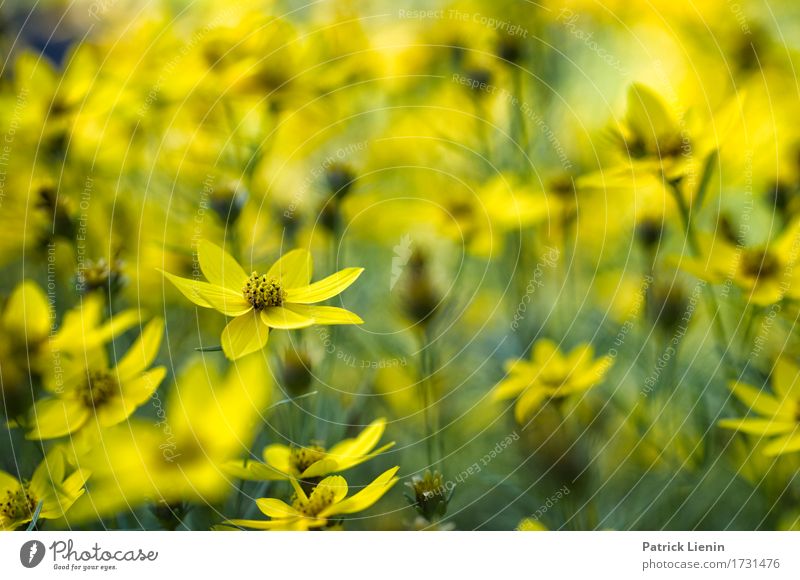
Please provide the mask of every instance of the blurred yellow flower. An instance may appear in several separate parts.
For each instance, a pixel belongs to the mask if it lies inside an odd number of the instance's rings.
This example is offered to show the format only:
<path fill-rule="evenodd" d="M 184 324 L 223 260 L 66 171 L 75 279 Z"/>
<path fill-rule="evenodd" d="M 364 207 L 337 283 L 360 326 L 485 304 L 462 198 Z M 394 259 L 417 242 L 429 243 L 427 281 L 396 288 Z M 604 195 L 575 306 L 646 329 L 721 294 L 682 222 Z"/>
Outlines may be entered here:
<path fill-rule="evenodd" d="M 548 400 L 566 397 L 592 388 L 603 380 L 612 363 L 611 357 L 605 356 L 595 359 L 593 347 L 589 344 L 579 345 L 565 356 L 553 341 L 546 339 L 538 340 L 534 347 L 531 361 L 511 359 L 506 362 L 507 377 L 496 386 L 491 397 L 496 401 L 518 397 L 515 408 L 515 417 L 518 422 L 523 423 Z"/>
<path fill-rule="evenodd" d="M 220 467 L 236 458 L 251 444 L 273 391 L 270 371 L 261 355 L 257 354 L 237 360 L 223 375 L 198 356 L 180 373 L 166 400 L 154 398 L 152 403 L 156 410 L 156 420 L 132 419 L 128 425 L 120 425 L 97 434 L 103 441 L 81 454 L 79 461 L 93 471 L 92 485 L 86 497 L 76 505 L 70 514 L 70 520 L 82 521 L 115 513 L 119 510 L 130 509 L 147 501 L 201 501 L 205 503 L 217 501 L 232 489 L 233 481 Z"/>
<path fill-rule="evenodd" d="M 38 520 L 60 518 L 84 492 L 84 484 L 89 474 L 87 471 L 73 468 L 67 464 L 65 455 L 59 447 L 49 452 L 35 470 L 30 481 L 20 481 L 8 473 L 0 471 L 0 531 L 12 530 L 32 520 L 40 503 L 41 505 Z"/>
<path fill-rule="evenodd" d="M 348 484 L 342 476 L 330 476 L 323 479 L 307 496 L 295 479 L 291 479 L 296 495 L 291 506 L 280 499 L 264 498 L 256 500 L 257 507 L 271 520 L 251 520 L 237 519 L 225 521 L 223 525 L 264 530 L 284 530 L 301 531 L 328 527 L 335 523 L 335 516 L 350 514 L 368 509 L 382 497 L 397 483 L 398 479 L 395 475 L 400 467 L 393 467 L 382 474 L 360 491 L 347 498 Z"/>
<path fill-rule="evenodd" d="M 275 444 L 265 447 L 263 451 L 264 463 L 249 461 L 243 463 L 240 461 L 228 463 L 225 469 L 233 476 L 248 480 L 282 480 L 292 478 L 303 480 L 322 477 L 331 473 L 342 472 L 369 460 L 393 446 L 394 441 L 375 449 L 385 430 L 386 420 L 382 418 L 374 421 L 361 432 L 357 437 L 343 440 L 327 450 L 318 444 L 305 447 L 298 447 Z"/>
<path fill-rule="evenodd" d="M 795 298 L 800 297 L 800 270 L 797 266 L 799 254 L 797 247 L 800 242 L 800 220 L 790 226 L 776 239 L 768 244 L 751 247 L 744 247 L 735 244 L 721 235 L 713 237 L 705 236 L 700 238 L 701 256 L 696 258 L 682 258 L 676 262 L 681 268 L 699 278 L 715 284 L 725 284 L 729 281 L 739 287 L 747 300 L 753 304 L 764 306 L 778 302 L 785 297 Z"/>
<path fill-rule="evenodd" d="M 234 360 L 261 349 L 266 345 L 270 328 L 283 329 L 296 329 L 318 324 L 362 324 L 361 318 L 349 311 L 339 307 L 313 305 L 340 294 L 363 273 L 363 268 L 346 268 L 315 283 L 310 283 L 312 272 L 312 256 L 307 250 L 299 249 L 288 252 L 270 267 L 266 274 L 254 272 L 249 277 L 236 260 L 215 244 L 204 240 L 199 243 L 198 254 L 201 269 L 209 283 L 183 278 L 164 272 L 165 276 L 190 300 L 198 306 L 214 309 L 234 319 L 224 328 L 221 339 L 223 351 L 229 359 Z"/>
<path fill-rule="evenodd" d="M 109 369 L 109 364 L 105 351 L 99 348 L 86 351 L 84 355 L 64 360 L 63 376 L 55 374 L 46 385 L 52 396 L 37 401 L 29 415 L 29 421 L 32 427 L 26 436 L 31 439 L 49 439 L 75 433 L 89 423 L 94 415 L 99 427 L 110 427 L 125 420 L 152 395 L 166 375 L 166 367 L 157 367 L 147 370 L 157 354 L 163 336 L 164 324 L 161 319 L 155 319 L 146 326 L 138 339 L 113 369 Z"/>
<path fill-rule="evenodd" d="M 800 367 L 786 357 L 781 357 L 776 362 L 772 378 L 773 394 L 753 386 L 738 382 L 731 382 L 730 387 L 734 395 L 760 418 L 726 419 L 718 422 L 720 427 L 766 438 L 776 436 L 763 449 L 763 453 L 768 456 L 775 456 L 800 450 L 800 380 Z"/>
<path fill-rule="evenodd" d="M 525 518 L 519 522 L 517 527 L 517 531 L 548 531 L 546 526 L 537 520 L 530 518 Z"/>

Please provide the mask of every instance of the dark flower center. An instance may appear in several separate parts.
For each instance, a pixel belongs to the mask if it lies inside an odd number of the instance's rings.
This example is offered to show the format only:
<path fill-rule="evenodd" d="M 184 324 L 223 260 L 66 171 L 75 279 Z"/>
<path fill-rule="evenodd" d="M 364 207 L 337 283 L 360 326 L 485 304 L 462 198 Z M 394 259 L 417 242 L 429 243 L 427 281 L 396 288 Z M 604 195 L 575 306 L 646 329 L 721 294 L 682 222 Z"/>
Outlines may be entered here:
<path fill-rule="evenodd" d="M 0 497 L 0 517 L 10 521 L 28 518 L 32 517 L 38 503 L 36 498 L 30 493 L 28 484 L 23 483 L 15 490 L 6 490 L 6 497 Z"/>
<path fill-rule="evenodd" d="M 119 390 L 119 384 L 116 378 L 106 371 L 90 371 L 81 394 L 82 399 L 86 406 L 91 407 L 96 407 L 102 405 L 110 399 L 113 394 Z"/>
<path fill-rule="evenodd" d="M 253 272 L 243 287 L 243 297 L 257 310 L 261 310 L 267 307 L 281 306 L 285 298 L 285 293 L 278 280 Z"/>
<path fill-rule="evenodd" d="M 767 279 L 776 276 L 780 271 L 780 261 L 772 254 L 767 250 L 752 250 L 745 253 L 742 258 L 741 271 L 744 276 L 757 279 Z"/>

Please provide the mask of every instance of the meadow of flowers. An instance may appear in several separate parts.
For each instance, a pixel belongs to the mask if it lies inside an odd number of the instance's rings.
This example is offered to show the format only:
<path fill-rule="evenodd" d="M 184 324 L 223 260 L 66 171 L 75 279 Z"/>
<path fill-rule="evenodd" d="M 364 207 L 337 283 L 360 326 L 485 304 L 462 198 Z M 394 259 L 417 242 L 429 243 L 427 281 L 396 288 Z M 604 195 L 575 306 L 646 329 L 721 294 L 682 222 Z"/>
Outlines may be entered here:
<path fill-rule="evenodd" d="M 53 0 L 4 4 L 0 17 L 0 420 L 0 530 L 459 530 L 800 529 L 800 160 L 799 7 L 791 0 L 675 2 L 478 0 L 384 1 Z"/>

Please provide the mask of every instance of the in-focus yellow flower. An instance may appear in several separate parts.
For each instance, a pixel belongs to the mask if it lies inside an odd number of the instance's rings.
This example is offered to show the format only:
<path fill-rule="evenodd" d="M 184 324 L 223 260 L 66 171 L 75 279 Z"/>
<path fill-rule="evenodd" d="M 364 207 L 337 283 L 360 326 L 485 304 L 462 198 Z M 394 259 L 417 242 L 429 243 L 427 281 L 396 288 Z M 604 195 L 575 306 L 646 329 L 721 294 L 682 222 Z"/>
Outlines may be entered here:
<path fill-rule="evenodd" d="M 20 481 L 10 474 L 0 471 L 0 531 L 12 530 L 32 520 L 40 501 L 42 506 L 37 519 L 52 519 L 61 517 L 84 492 L 84 484 L 88 476 L 88 471 L 68 467 L 63 451 L 59 448 L 54 448 L 36 468 L 30 481 Z"/>
<path fill-rule="evenodd" d="M 165 276 L 190 300 L 198 306 L 214 309 L 233 318 L 223 330 L 221 341 L 223 351 L 229 359 L 234 360 L 263 348 L 268 340 L 269 329 L 296 329 L 318 324 L 360 324 L 364 321 L 355 314 L 343 308 L 313 305 L 340 294 L 363 273 L 363 268 L 346 268 L 315 283 L 310 283 L 312 272 L 312 256 L 304 249 L 293 250 L 284 255 L 263 274 L 254 271 L 248 276 L 236 260 L 215 244 L 202 240 L 198 247 L 198 258 L 203 273 L 209 282 L 186 279 L 164 272 Z"/>
<path fill-rule="evenodd" d="M 264 498 L 256 500 L 257 507 L 272 520 L 246 520 L 238 519 L 225 521 L 223 525 L 264 530 L 282 530 L 303 531 L 328 527 L 336 524 L 337 516 L 355 513 L 367 509 L 373 505 L 395 485 L 398 479 L 395 475 L 400 467 L 396 466 L 383 473 L 363 489 L 347 498 L 348 484 L 342 476 L 329 476 L 322 480 L 308 496 L 295 479 L 291 479 L 296 494 L 291 506 L 280 499 Z"/>
<path fill-rule="evenodd" d="M 532 359 L 528 361 L 513 359 L 506 361 L 507 377 L 496 386 L 493 392 L 493 400 L 502 400 L 518 397 L 515 408 L 515 416 L 518 422 L 523 423 L 549 399 L 563 398 L 592 388 L 603 380 L 612 363 L 611 359 L 608 355 L 595 360 L 593 347 L 589 344 L 579 345 L 565 356 L 553 341 L 546 339 L 537 341 L 532 352 Z"/>
<path fill-rule="evenodd" d="M 141 335 L 115 367 L 111 370 L 105 351 L 100 348 L 86 351 L 84 355 L 64 360 L 63 375 L 54 375 L 44 384 L 52 395 L 36 402 L 30 413 L 29 422 L 32 427 L 26 436 L 31 439 L 50 439 L 74 433 L 89 424 L 93 416 L 100 427 L 110 427 L 125 420 L 152 395 L 166 375 L 166 367 L 157 367 L 147 370 L 155 358 L 160 346 L 165 325 L 161 319 L 154 319 L 144 329 Z"/>
<path fill-rule="evenodd" d="M 756 387 L 738 382 L 731 382 L 730 387 L 734 395 L 760 417 L 756 418 L 724 419 L 718 423 L 721 427 L 765 438 L 776 436 L 763 449 L 763 453 L 768 456 L 775 456 L 800 450 L 800 375 L 800 367 L 787 358 L 783 357 L 777 360 L 772 376 L 772 394 Z"/>
<path fill-rule="evenodd" d="M 800 221 L 790 225 L 782 235 L 768 244 L 752 247 L 742 247 L 719 235 L 714 237 L 707 236 L 700 239 L 702 252 L 699 258 L 681 258 L 678 263 L 681 268 L 699 278 L 715 284 L 731 282 L 741 289 L 746 299 L 753 304 L 764 306 L 778 302 L 785 297 L 796 298 L 800 297 L 800 268 L 797 267 L 798 257 L 797 245 L 800 241 Z"/>
<path fill-rule="evenodd" d="M 306 481 L 333 473 L 345 471 L 371 459 L 394 445 L 394 441 L 374 449 L 385 430 L 386 420 L 382 418 L 374 421 L 361 432 L 357 437 L 343 440 L 327 450 L 319 445 L 311 445 L 307 447 L 298 447 L 276 444 L 265 447 L 263 451 L 264 462 L 232 462 L 226 465 L 226 471 L 235 477 L 248 480 L 281 480 L 294 478 Z"/>

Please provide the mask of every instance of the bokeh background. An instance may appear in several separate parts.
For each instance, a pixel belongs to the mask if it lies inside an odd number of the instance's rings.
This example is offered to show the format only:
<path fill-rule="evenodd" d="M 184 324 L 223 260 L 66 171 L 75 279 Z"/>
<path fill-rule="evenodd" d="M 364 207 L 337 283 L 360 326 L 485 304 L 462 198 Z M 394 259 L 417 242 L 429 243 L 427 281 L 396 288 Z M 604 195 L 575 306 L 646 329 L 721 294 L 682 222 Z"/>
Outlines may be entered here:
<path fill-rule="evenodd" d="M 62 449 L 68 465 L 85 470 L 85 493 L 65 512 L 35 523 L 40 529 L 207 529 L 231 518 L 259 518 L 255 497 L 292 498 L 286 482 L 243 482 L 224 471 L 226 461 L 259 456 L 265 444 L 329 446 L 386 417 L 382 442 L 396 444 L 345 474 L 354 489 L 396 465 L 400 482 L 368 510 L 348 517 L 344 529 L 791 529 L 800 526 L 799 454 L 792 446 L 765 452 L 773 436 L 800 430 L 800 397 L 793 388 L 798 350 L 793 247 L 800 186 L 797 73 L 800 8 L 793 1 L 614 2 L 587 1 L 337 2 L 83 0 L 72 2 L 4 2 L 1 15 L 0 126 L 0 293 L 4 298 L 0 355 L 5 423 L 0 440 L 0 468 L 18 480 L 29 479 L 47 454 Z M 346 267 L 365 267 L 359 281 L 328 303 L 357 312 L 365 324 L 272 331 L 268 345 L 243 369 L 216 350 L 226 317 L 191 303 L 165 279 L 161 270 L 192 278 L 200 239 L 222 246 L 249 270 L 263 269 L 288 250 L 305 247 L 314 257 L 315 280 Z M 117 361 L 153 318 L 166 323 L 154 364 L 167 367 L 160 388 L 112 431 L 39 440 L 27 438 L 32 404 L 46 397 L 55 359 L 41 350 L 75 313 L 98 307 L 101 322 L 136 311 L 138 322 L 115 329 L 107 341 L 66 355 L 81 360 L 97 347 Z M 142 434 L 148 427 L 180 433 L 187 462 L 182 468 L 140 460 L 165 442 Z M 523 417 L 514 414 L 520 399 L 495 397 L 497 386 L 514 375 L 543 396 Z M 769 416 L 779 403 L 783 431 L 736 432 L 724 420 Z M 30 294 L 13 296 L 23 279 L 37 286 L 49 305 L 45 323 Z M 548 340 L 558 349 L 520 371 L 511 367 Z M 415 497 L 427 470 L 448 493 Z M 603 364 L 591 371 L 559 358 L 589 345 L 582 358 Z M 231 373 L 243 384 L 224 398 Z M 75 336 L 86 336 L 99 323 L 83 322 Z M 567 391 L 580 372 L 595 374 Z M 776 361 L 789 365 L 777 383 Z M 730 385 L 750 384 L 749 396 Z"/>

